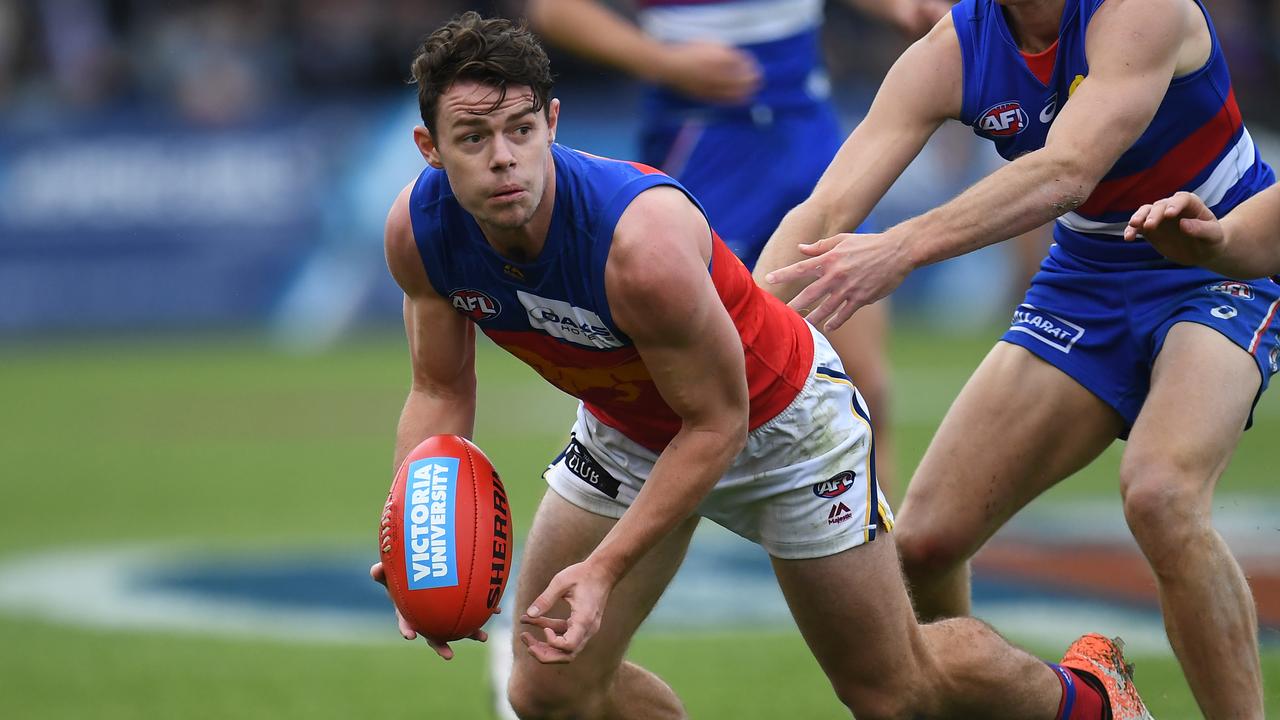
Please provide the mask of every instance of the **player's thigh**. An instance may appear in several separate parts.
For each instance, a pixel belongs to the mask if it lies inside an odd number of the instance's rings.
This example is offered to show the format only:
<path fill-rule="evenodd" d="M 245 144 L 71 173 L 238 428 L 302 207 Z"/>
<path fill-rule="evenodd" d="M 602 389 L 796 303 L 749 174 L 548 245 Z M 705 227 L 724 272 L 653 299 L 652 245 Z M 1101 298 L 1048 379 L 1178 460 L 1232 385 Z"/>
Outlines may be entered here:
<path fill-rule="evenodd" d="M 967 558 L 1013 514 L 1036 496 L 1096 458 L 1120 433 L 1124 423 L 1117 412 L 1062 371 L 1019 346 L 999 341 L 968 381 L 948 411 L 911 480 L 898 519 L 899 540 L 910 562 Z"/>
<path fill-rule="evenodd" d="M 1122 463 L 1122 488 L 1127 500 L 1138 485 L 1151 484 L 1141 490 L 1155 496 L 1154 503 L 1172 493 L 1189 494 L 1200 499 L 1197 504 L 1206 508 L 1214 483 L 1226 467 L 1244 429 L 1262 380 L 1257 363 L 1247 352 L 1214 329 L 1191 321 L 1173 325 L 1153 366 L 1150 390 L 1131 432 Z"/>
<path fill-rule="evenodd" d="M 666 588 L 682 561 L 699 518 L 691 517 L 647 553 L 614 589 L 610 596 L 601 627 L 572 664 L 542 665 L 525 648 L 519 638 L 521 631 L 541 634 L 540 628 L 517 622 L 513 639 L 515 658 L 512 675 L 534 687 L 599 688 L 607 683 L 619 666 L 632 636 Z M 559 571 L 586 558 L 618 521 L 580 509 L 548 488 L 537 511 L 522 552 L 515 605 L 509 610 L 517 620 Z M 553 617 L 568 617 L 568 605 L 561 601 L 546 614 Z"/>
<path fill-rule="evenodd" d="M 910 697 L 920 691 L 919 685 L 927 674 L 927 653 L 903 581 L 892 533 L 881 533 L 872 541 L 826 557 L 797 560 L 772 559 L 774 571 L 800 632 L 842 700 L 851 707 L 896 697 Z"/>

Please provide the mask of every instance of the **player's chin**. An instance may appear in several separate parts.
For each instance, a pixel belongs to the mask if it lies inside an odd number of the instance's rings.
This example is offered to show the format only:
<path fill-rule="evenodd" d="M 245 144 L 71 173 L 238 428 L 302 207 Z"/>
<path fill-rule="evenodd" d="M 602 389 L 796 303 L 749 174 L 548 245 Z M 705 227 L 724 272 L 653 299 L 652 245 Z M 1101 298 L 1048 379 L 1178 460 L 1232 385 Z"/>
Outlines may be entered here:
<path fill-rule="evenodd" d="M 491 212 L 486 219 L 488 225 L 498 228 L 512 230 L 523 227 L 528 224 L 533 214 L 532 209 L 517 205 L 508 206 Z"/>

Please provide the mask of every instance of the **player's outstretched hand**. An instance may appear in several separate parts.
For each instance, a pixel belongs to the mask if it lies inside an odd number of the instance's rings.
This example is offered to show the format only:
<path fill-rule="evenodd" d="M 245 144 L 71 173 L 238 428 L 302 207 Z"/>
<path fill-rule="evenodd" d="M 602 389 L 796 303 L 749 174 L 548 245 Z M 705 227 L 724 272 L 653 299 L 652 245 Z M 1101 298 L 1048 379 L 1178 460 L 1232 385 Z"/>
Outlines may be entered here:
<path fill-rule="evenodd" d="M 788 304 L 805 316 L 817 328 L 825 331 L 837 329 L 858 309 L 891 294 L 913 268 L 897 236 L 889 233 L 874 234 L 841 234 L 810 244 L 799 244 L 799 250 L 810 258 L 768 273 L 765 278 L 769 284 L 783 284 L 807 280 L 812 281 Z"/>
<path fill-rule="evenodd" d="M 542 594 L 532 602 L 525 615 L 520 618 L 520 622 L 542 628 L 543 639 L 527 631 L 521 633 L 521 640 L 538 661 L 549 664 L 561 664 L 571 662 L 582 650 L 600 627 L 604 610 L 614 583 L 587 560 L 566 568 L 556 575 Z M 571 609 L 567 620 L 544 616 L 560 599 L 566 601 Z"/>
<path fill-rule="evenodd" d="M 1171 197 L 1140 207 L 1131 218 L 1123 236 L 1126 241 L 1135 241 L 1141 235 L 1166 257 L 1175 262 L 1186 265 L 1203 265 L 1221 253 L 1225 240 L 1223 230 L 1217 218 L 1197 195 L 1187 192 L 1179 192 Z"/>
<path fill-rule="evenodd" d="M 422 637 L 437 654 L 445 660 L 452 660 L 454 653 L 447 642 L 438 642 L 424 635 Z M 395 612 L 398 628 L 402 636 L 407 640 L 414 640 L 419 634 L 407 623 L 397 607 Z M 385 587 L 386 583 L 385 572 L 381 562 L 377 562 L 370 567 L 370 575 L 372 579 Z M 482 630 L 478 630 L 468 637 L 484 643 L 487 639 L 487 634 Z"/>
<path fill-rule="evenodd" d="M 658 71 L 658 81 L 671 89 L 694 98 L 715 103 L 736 104 L 745 102 L 760 88 L 763 73 L 752 55 L 735 47 L 714 42 L 696 41 L 669 46 Z"/>

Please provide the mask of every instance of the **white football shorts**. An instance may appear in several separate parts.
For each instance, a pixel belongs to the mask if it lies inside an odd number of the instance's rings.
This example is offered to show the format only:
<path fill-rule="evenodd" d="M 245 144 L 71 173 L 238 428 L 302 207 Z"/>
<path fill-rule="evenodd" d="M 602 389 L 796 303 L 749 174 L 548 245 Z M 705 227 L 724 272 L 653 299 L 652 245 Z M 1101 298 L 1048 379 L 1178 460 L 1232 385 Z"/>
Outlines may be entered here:
<path fill-rule="evenodd" d="M 891 530 L 894 517 L 875 481 L 873 434 L 865 402 L 844 372 L 840 360 L 824 337 L 811 327 L 815 342 L 815 360 L 804 388 L 786 409 L 750 433 L 745 447 L 701 504 L 697 513 L 762 546 L 777 559 L 801 559 L 828 556 L 872 540 L 878 530 Z M 659 456 L 598 420 L 580 404 L 569 444 L 543 475 L 552 490 L 576 507 L 607 517 L 620 518 L 636 497 Z"/>

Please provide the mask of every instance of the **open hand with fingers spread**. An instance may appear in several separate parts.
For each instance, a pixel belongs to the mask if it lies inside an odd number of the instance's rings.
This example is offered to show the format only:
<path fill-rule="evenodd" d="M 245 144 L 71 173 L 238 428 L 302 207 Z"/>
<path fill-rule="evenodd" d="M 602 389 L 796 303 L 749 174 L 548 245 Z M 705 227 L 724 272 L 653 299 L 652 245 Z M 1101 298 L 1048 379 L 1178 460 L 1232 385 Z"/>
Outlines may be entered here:
<path fill-rule="evenodd" d="M 1221 253 L 1226 241 L 1223 228 L 1214 214 L 1197 195 L 1187 192 L 1179 192 L 1171 197 L 1141 206 L 1131 218 L 1125 230 L 1124 239 L 1131 242 L 1143 237 L 1170 260 L 1185 265 L 1205 265 Z"/>
<path fill-rule="evenodd" d="M 542 628 L 542 637 L 527 631 L 521 633 L 521 639 L 535 658 L 541 662 L 550 664 L 571 662 L 583 649 L 600 627 L 604 610 L 615 580 L 589 560 L 567 567 L 556 575 L 542 594 L 534 600 L 520 622 Z M 568 604 L 570 611 L 567 619 L 549 617 L 545 614 L 562 599 Z"/>
<path fill-rule="evenodd" d="M 438 655 L 445 660 L 451 660 L 454 654 L 448 643 L 437 641 L 424 635 L 423 638 Z M 397 608 L 395 612 L 398 628 L 402 636 L 407 640 L 412 640 L 417 638 L 419 634 L 409 625 Z M 377 562 L 370 567 L 370 574 L 371 578 L 385 587 L 387 583 L 382 562 Z M 482 630 L 477 630 L 468 638 L 483 642 L 487 641 L 487 633 Z"/>
<path fill-rule="evenodd" d="M 765 280 L 770 284 L 784 284 L 806 280 L 810 283 L 788 304 L 806 316 L 810 323 L 822 330 L 833 330 L 841 326 L 858 309 L 890 294 L 914 267 L 905 252 L 902 241 L 892 229 L 880 234 L 841 234 L 812 243 L 799 245 L 799 250 L 810 258 L 768 273 Z"/>

